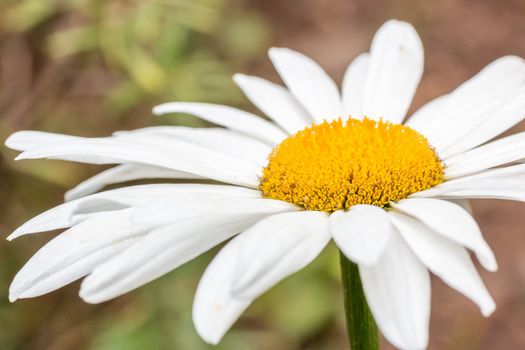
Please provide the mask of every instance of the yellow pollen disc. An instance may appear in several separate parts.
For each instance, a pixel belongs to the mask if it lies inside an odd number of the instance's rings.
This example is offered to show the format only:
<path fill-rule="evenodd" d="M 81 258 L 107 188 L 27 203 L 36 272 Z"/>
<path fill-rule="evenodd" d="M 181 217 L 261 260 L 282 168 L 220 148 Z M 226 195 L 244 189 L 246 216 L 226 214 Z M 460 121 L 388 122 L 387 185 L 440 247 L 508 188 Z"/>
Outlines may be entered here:
<path fill-rule="evenodd" d="M 384 207 L 391 201 L 398 201 L 413 193 L 427 189 L 442 182 L 444 175 L 443 166 L 439 158 L 424 136 L 409 127 L 388 122 L 366 119 L 362 120 L 349 119 L 345 124 L 340 119 L 308 127 L 286 139 L 271 152 L 268 165 L 264 168 L 259 188 L 264 197 L 290 202 L 309 210 L 331 212 L 342 209 L 347 209 L 356 204 L 368 204 Z"/>

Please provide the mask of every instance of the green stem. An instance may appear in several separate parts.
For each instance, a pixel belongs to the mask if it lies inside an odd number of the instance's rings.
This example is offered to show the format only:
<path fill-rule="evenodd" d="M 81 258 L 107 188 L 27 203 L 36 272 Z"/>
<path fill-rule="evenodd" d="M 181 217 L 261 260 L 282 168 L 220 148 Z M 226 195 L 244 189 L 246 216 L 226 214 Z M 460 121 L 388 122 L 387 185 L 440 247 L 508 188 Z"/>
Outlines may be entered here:
<path fill-rule="evenodd" d="M 345 311 L 347 323 L 347 330 L 350 343 L 352 350 L 379 350 L 379 334 L 377 326 L 369 309 L 362 287 L 358 266 L 346 258 L 341 251 L 340 256 L 341 272 L 344 290 L 344 297 Z"/>

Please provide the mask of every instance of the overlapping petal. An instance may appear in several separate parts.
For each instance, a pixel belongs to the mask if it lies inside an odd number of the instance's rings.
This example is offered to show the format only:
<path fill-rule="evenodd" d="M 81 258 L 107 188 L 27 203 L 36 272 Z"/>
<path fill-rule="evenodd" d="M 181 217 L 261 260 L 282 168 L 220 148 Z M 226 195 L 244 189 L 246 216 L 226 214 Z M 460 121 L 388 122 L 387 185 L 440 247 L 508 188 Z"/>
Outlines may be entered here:
<path fill-rule="evenodd" d="M 162 115 L 172 113 L 181 113 L 190 114 L 207 121 L 254 137 L 269 143 L 271 145 L 275 145 L 282 141 L 286 137 L 286 133 L 272 123 L 264 120 L 253 114 L 231 107 L 219 105 L 203 103 L 175 102 L 160 104 L 153 109 L 153 113 L 157 115 Z"/>
<path fill-rule="evenodd" d="M 428 340 L 430 309 L 430 279 L 428 271 L 398 234 L 392 236 L 380 260 L 374 266 L 358 266 L 366 299 L 376 322 L 381 331 L 387 340 L 400 349 L 423 349 L 427 347 Z"/>
<path fill-rule="evenodd" d="M 489 143 L 445 160 L 446 165 L 445 174 L 446 178 L 453 178 L 476 173 L 481 171 L 525 158 L 525 132 L 521 132 Z"/>
<path fill-rule="evenodd" d="M 396 203 L 392 203 L 393 207 L 417 219 L 435 232 L 450 240 L 474 251 L 478 259 L 485 268 L 491 271 L 497 270 L 497 265 L 494 254 L 483 238 L 480 229 L 470 214 L 458 205 L 450 202 L 437 199 L 425 198 L 409 198 Z"/>
<path fill-rule="evenodd" d="M 330 238 L 327 215 L 320 212 L 307 212 L 303 212 L 279 214 L 269 217 L 235 238 L 226 245 L 208 266 L 199 284 L 194 301 L 193 316 L 195 327 L 204 340 L 216 345 L 226 332 L 253 300 L 284 278 L 309 264 L 327 244 Z"/>
<path fill-rule="evenodd" d="M 41 232 L 70 227 L 90 217 L 102 212 L 122 209 L 143 204 L 147 202 L 171 196 L 182 198 L 182 195 L 195 197 L 202 193 L 214 195 L 234 196 L 246 198 L 260 198 L 258 191 L 240 187 L 221 185 L 193 184 L 151 184 L 147 185 L 130 186 L 102 192 L 67 202 L 51 209 L 29 220 L 14 231 L 8 238 L 10 240 L 31 233 Z"/>
<path fill-rule="evenodd" d="M 132 208 L 110 212 L 106 212 L 81 222 L 55 238 L 48 243 L 35 254 L 16 275 L 11 285 L 9 295 L 10 302 L 20 298 L 26 298 L 39 296 L 57 289 L 87 275 L 98 265 L 129 247 L 132 243 L 136 242 L 139 236 L 146 232 L 140 228 L 131 224 L 130 219 Z"/>
<path fill-rule="evenodd" d="M 401 235 L 411 248 L 415 255 L 434 273 L 450 286 L 468 297 L 478 305 L 483 315 L 488 316 L 495 310 L 495 304 L 482 281 L 467 251 L 462 247 L 448 238 L 435 233 L 433 230 L 414 219 L 405 215 L 395 212 L 390 212 L 389 214 L 393 223 L 398 229 Z"/>
<path fill-rule="evenodd" d="M 170 139 L 181 140 L 211 149 L 242 160 L 253 163 L 259 166 L 266 166 L 267 158 L 271 151 L 271 146 L 255 138 L 230 130 L 223 128 L 200 128 L 186 127 L 165 126 L 151 127 L 129 131 L 120 131 L 113 134 L 118 138 L 133 138 L 138 142 L 143 142 L 152 139 L 158 142 L 157 137 L 165 142 Z M 171 146 L 164 144 L 170 149 L 178 146 L 176 144 Z"/>
<path fill-rule="evenodd" d="M 251 102 L 278 125 L 291 134 L 301 130 L 310 125 L 312 121 L 308 114 L 291 93 L 286 88 L 270 82 L 261 78 L 240 74 L 236 74 L 233 79 Z"/>
<path fill-rule="evenodd" d="M 341 116 L 341 98 L 337 87 L 333 81 L 318 64 L 308 57 L 298 52 L 284 48 L 272 48 L 269 52 L 269 56 L 282 79 L 290 91 L 301 104 L 309 113 L 313 121 L 319 123 L 325 120 L 329 121 Z"/>
<path fill-rule="evenodd" d="M 159 138 L 142 140 L 141 142 L 131 138 L 83 138 L 61 143 L 44 146 L 26 151 L 20 154 L 16 159 L 35 159 L 44 158 L 65 160 L 96 164 L 137 164 L 154 166 L 186 172 L 223 182 L 254 188 L 258 187 L 258 178 L 261 168 L 251 163 L 224 154 L 205 147 L 174 139 L 167 140 Z"/>
<path fill-rule="evenodd" d="M 333 238 L 341 251 L 351 260 L 356 263 L 366 265 L 373 265 L 379 260 L 387 245 L 392 234 L 396 234 L 395 230 L 390 221 L 385 211 L 381 208 L 369 205 L 354 205 L 347 211 L 338 211 L 331 214 L 330 217 L 331 230 Z"/>
<path fill-rule="evenodd" d="M 66 201 L 74 200 L 97 192 L 106 186 L 124 182 L 145 179 L 201 179 L 201 177 L 192 174 L 174 170 L 151 166 L 145 166 L 129 164 L 122 164 L 101 172 L 94 176 L 82 182 L 70 190 L 66 192 L 65 197 Z"/>
<path fill-rule="evenodd" d="M 432 197 L 445 198 L 496 198 L 520 201 L 525 201 L 525 164 L 519 164 L 510 166 L 492 169 L 446 181 L 443 183 L 430 189 L 413 194 L 411 197 L 426 198 Z"/>
<path fill-rule="evenodd" d="M 486 67 L 482 71 L 449 94 L 433 101 L 429 105 L 425 106 L 406 122 L 411 127 L 425 135 L 443 158 L 447 158 L 475 147 L 489 140 L 503 132 L 523 119 L 525 115 L 523 111 L 525 102 L 525 60 L 515 56 L 507 56 L 498 59 Z"/>

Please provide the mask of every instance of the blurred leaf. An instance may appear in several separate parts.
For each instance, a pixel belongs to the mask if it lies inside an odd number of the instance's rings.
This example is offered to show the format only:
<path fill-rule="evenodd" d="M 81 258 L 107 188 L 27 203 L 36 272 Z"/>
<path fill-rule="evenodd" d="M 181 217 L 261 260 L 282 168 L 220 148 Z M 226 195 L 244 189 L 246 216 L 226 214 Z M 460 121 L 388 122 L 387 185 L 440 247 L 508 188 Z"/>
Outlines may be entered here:
<path fill-rule="evenodd" d="M 254 14 L 246 14 L 237 17 L 226 25 L 225 35 L 222 38 L 225 46 L 225 50 L 228 54 L 237 59 L 243 59 L 255 57 L 269 45 L 269 31 L 265 22 L 258 16 Z"/>
<path fill-rule="evenodd" d="M 51 55 L 59 58 L 63 56 L 81 53 L 81 52 L 94 49 L 97 47 L 98 43 L 97 33 L 95 28 L 91 26 L 81 26 L 61 31 L 53 34 L 49 37 L 48 44 L 48 49 Z"/>
<path fill-rule="evenodd" d="M 90 348 L 93 350 L 132 350 L 155 349 L 162 349 L 163 338 L 155 322 L 143 320 L 140 315 L 130 315 L 124 319 L 115 320 L 107 323 L 107 328 L 97 335 L 97 337 L 93 340 Z"/>
<path fill-rule="evenodd" d="M 8 27 L 18 31 L 24 31 L 29 30 L 38 25 L 53 15 L 54 15 L 56 9 L 54 1 L 27 0 L 23 0 L 18 2 L 15 6 L 8 8 L 5 20 Z"/>

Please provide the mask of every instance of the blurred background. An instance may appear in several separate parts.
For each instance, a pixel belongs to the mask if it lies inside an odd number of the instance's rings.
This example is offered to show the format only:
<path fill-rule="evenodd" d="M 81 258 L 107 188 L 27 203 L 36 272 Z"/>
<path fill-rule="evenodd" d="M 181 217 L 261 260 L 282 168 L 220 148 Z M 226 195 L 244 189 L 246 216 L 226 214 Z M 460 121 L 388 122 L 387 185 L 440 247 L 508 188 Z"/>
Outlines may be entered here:
<path fill-rule="evenodd" d="M 86 0 L 0 0 L 0 140 L 19 129 L 34 129 L 86 136 L 103 136 L 117 130 L 164 124 L 200 126 L 204 124 L 188 117 L 153 117 L 150 112 L 152 105 L 171 100 L 205 101 L 228 104 L 254 111 L 230 79 L 234 71 L 260 75 L 279 82 L 265 54 L 270 46 L 285 46 L 304 52 L 320 63 L 339 84 L 349 60 L 368 47 L 374 32 L 385 20 L 393 17 L 410 21 L 420 33 L 426 50 L 426 69 L 413 108 L 457 86 L 500 55 L 515 54 L 525 57 L 525 2 L 520 0 L 492 1 L 459 0 L 397 1 L 287 0 L 152 0 L 148 1 Z M 77 295 L 78 282 L 44 297 L 9 304 L 7 297 L 8 286 L 15 273 L 35 251 L 57 233 L 49 233 L 22 238 L 10 244 L 0 239 L 0 349 L 85 349 L 108 350 L 161 349 L 212 349 L 197 337 L 191 321 L 191 305 L 196 283 L 215 250 L 158 280 L 113 301 L 98 305 L 84 304 Z M 525 349 L 525 239 L 525 204 L 477 200 L 473 202 L 474 214 L 499 260 L 500 270 L 493 274 L 481 272 L 499 307 L 493 316 L 485 320 L 473 304 L 434 277 L 430 349 Z M 347 349 L 337 253 L 332 245 L 309 267 L 280 284 L 255 303 L 216 349 Z M 0 231 L 4 237 L 19 225 L 36 214 L 61 203 L 64 191 L 103 168 L 55 161 L 13 161 L 15 153 L 2 146 L 0 154 Z M 525 130 L 524 124 L 516 126 L 512 132 Z"/>

